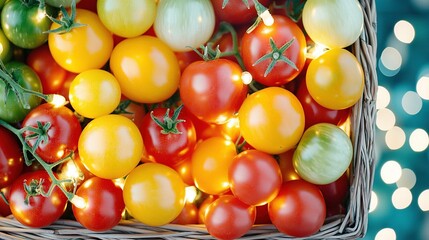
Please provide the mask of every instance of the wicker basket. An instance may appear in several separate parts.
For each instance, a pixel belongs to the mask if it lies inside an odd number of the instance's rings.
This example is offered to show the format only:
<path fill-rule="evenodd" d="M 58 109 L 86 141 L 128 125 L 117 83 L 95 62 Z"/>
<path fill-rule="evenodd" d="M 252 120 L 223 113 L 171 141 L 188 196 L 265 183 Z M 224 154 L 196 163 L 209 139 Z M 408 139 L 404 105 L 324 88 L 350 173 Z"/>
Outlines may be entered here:
<path fill-rule="evenodd" d="M 324 239 L 328 238 L 351 239 L 363 237 L 367 230 L 368 213 L 373 180 L 373 170 L 375 154 L 374 148 L 375 120 L 375 102 L 377 83 L 375 64 L 377 43 L 376 38 L 376 13 L 375 0 L 359 0 L 364 12 L 364 28 L 361 36 L 351 49 L 363 67 L 365 74 L 365 87 L 362 99 L 353 107 L 351 119 L 351 136 L 355 151 L 350 171 L 350 192 L 349 201 L 345 215 L 339 215 L 329 218 L 319 232 L 308 238 L 315 239 Z M 5 218 L 0 218 L 0 239 L 211 239 L 204 225 L 177 225 L 171 224 L 160 227 L 151 227 L 133 220 L 123 221 L 110 231 L 102 232 L 93 232 L 82 227 L 78 222 L 70 220 L 60 220 L 48 227 L 42 229 L 26 228 L 10 216 Z M 272 225 L 255 225 L 242 239 L 292 239 L 281 233 Z"/>

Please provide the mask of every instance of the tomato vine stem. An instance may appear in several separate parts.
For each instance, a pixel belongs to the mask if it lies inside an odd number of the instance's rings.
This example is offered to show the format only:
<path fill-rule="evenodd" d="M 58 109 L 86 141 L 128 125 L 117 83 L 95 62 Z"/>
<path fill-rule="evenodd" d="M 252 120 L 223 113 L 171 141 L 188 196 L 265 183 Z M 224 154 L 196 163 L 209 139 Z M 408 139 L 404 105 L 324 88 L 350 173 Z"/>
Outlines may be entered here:
<path fill-rule="evenodd" d="M 34 196 L 41 195 L 45 197 L 51 195 L 55 187 L 58 187 L 65 195 L 69 201 L 75 196 L 74 191 L 72 192 L 68 191 L 63 183 L 72 183 L 75 185 L 74 179 L 58 179 L 55 175 L 53 169 L 57 166 L 71 159 L 73 155 L 73 152 L 56 162 L 49 164 L 39 157 L 35 151 L 37 148 L 36 144 L 43 141 L 38 139 L 41 138 L 47 141 L 49 140 L 46 135 L 48 130 L 51 125 L 49 122 L 44 124 L 38 121 L 38 128 L 30 127 L 26 127 L 19 129 L 14 127 L 8 123 L 0 119 L 0 125 L 4 127 L 10 131 L 17 136 L 23 147 L 23 153 L 26 165 L 28 166 L 31 165 L 34 159 L 38 162 L 48 174 L 51 180 L 52 181 L 48 191 L 46 192 L 41 189 L 43 182 L 41 181 L 31 182 L 30 184 L 24 183 L 24 188 L 27 194 L 26 201 L 29 202 L 27 198 Z M 37 138 L 35 146 L 31 147 L 28 142 L 28 138 L 23 136 L 23 132 L 32 130 L 33 134 L 30 134 L 31 138 Z M 34 158 L 31 161 L 28 156 L 28 152 L 32 153 Z"/>
<path fill-rule="evenodd" d="M 86 24 L 79 23 L 75 22 L 76 14 L 76 2 L 77 1 L 73 0 L 71 6 L 70 11 L 70 15 L 67 10 L 64 6 L 59 7 L 61 8 L 60 9 L 62 16 L 58 19 L 51 16 L 47 14 L 46 16 L 53 22 L 61 26 L 57 27 L 59 28 L 49 30 L 44 33 L 56 33 L 61 34 L 69 32 L 73 29 L 76 28 L 86 26 Z"/>
<path fill-rule="evenodd" d="M 173 115 L 171 118 L 169 116 L 170 108 L 167 109 L 165 114 L 163 117 L 163 121 L 160 120 L 154 116 L 153 111 L 149 112 L 152 119 L 157 125 L 161 127 L 161 133 L 164 134 L 171 134 L 169 133 L 176 134 L 181 134 L 183 133 L 179 131 L 177 127 L 178 124 L 185 121 L 186 120 L 180 119 L 178 119 L 180 112 L 184 105 L 180 105 L 179 107 L 174 110 Z"/>

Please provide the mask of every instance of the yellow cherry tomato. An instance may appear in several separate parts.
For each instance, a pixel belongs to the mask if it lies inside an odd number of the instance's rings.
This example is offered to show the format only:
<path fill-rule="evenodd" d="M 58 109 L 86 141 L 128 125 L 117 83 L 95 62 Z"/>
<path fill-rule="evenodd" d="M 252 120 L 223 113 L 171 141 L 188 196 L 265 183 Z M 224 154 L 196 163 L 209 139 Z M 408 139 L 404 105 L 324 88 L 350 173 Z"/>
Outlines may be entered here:
<path fill-rule="evenodd" d="M 129 119 L 123 116 L 111 114 L 99 117 L 94 119 L 86 125 L 81 134 L 79 139 L 78 146 L 79 155 L 82 163 L 90 172 L 99 177 L 107 179 L 114 179 L 124 177 L 135 168 L 140 161 L 143 151 L 143 141 L 140 133 L 136 125 Z"/>
<path fill-rule="evenodd" d="M 123 95 L 134 101 L 142 103 L 155 103 L 164 101 L 173 95 L 178 88 L 180 76 L 180 69 L 177 58 L 171 49 L 159 39 L 151 36 L 141 36 L 134 38 L 129 38 L 122 41 L 115 47 L 112 53 L 110 61 L 110 68 L 112 72 L 116 77 L 120 84 Z"/>
<path fill-rule="evenodd" d="M 271 154 L 279 154 L 287 151 L 296 146 L 304 131 L 304 120 L 305 122 L 304 112 L 301 104 L 295 95 L 286 89 L 279 87 L 268 87 L 252 94 L 246 98 L 241 107 L 238 114 L 240 129 L 241 134 L 246 141 L 248 143 L 256 149 Z"/>
<path fill-rule="evenodd" d="M 94 118 L 112 113 L 116 108 L 120 102 L 121 96 L 121 90 L 119 84 L 114 76 L 109 72 L 99 69 L 94 69 L 85 71 L 77 75 L 71 83 L 69 91 L 69 96 L 70 102 L 75 111 L 81 115 L 88 118 Z"/>
<path fill-rule="evenodd" d="M 75 22 L 85 25 L 72 29 L 71 31 L 63 33 L 50 33 L 48 39 L 49 48 L 53 57 L 58 64 L 65 69 L 71 72 L 79 73 L 86 70 L 101 68 L 107 63 L 111 54 L 113 47 L 113 36 L 111 32 L 106 29 L 96 14 L 88 10 L 82 9 L 76 9 L 76 15 Z M 59 28 L 61 26 L 54 22 L 51 26 L 51 30 Z"/>
<path fill-rule="evenodd" d="M 171 168 L 159 163 L 145 163 L 133 169 L 127 177 L 124 184 L 123 193 L 124 200 L 127 211 L 136 219 L 147 225 L 154 226 L 159 226 L 167 224 L 174 220 L 180 213 L 184 207 L 185 203 L 185 185 L 177 172 Z"/>
<path fill-rule="evenodd" d="M 326 108 L 336 110 L 346 109 L 354 105 L 361 97 L 363 93 L 364 83 L 364 75 L 362 67 L 355 56 L 345 49 L 333 49 L 326 52 L 317 58 L 312 60 L 309 65 L 306 75 L 306 82 L 309 93 L 317 103 Z"/>
<path fill-rule="evenodd" d="M 206 193 L 216 195 L 227 191 L 229 187 L 228 169 L 237 153 L 234 143 L 221 137 L 212 137 L 200 142 L 195 149 L 192 156 L 192 172 L 195 184 L 200 190 Z"/>

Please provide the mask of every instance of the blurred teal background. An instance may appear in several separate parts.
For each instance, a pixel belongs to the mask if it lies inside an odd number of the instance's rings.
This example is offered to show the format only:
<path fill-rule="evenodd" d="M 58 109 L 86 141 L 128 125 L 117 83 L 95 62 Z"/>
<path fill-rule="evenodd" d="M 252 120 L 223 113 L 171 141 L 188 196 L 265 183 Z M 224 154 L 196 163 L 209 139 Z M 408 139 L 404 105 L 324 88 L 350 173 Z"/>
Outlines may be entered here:
<path fill-rule="evenodd" d="M 429 239 L 429 153 L 428 149 L 429 113 L 429 0 L 409 0 L 405 1 L 391 0 L 376 0 L 378 34 L 377 69 L 379 81 L 377 104 L 376 140 L 376 152 L 377 156 L 374 175 L 374 183 L 369 220 L 368 232 L 364 239 L 390 240 L 399 239 Z"/>

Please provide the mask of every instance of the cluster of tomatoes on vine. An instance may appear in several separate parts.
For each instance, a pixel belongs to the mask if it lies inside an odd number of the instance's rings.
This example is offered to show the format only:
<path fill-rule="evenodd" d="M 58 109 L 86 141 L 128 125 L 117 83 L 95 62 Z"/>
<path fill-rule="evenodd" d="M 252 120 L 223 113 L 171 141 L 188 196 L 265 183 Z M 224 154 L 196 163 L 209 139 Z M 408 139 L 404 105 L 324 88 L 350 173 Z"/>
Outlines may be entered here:
<path fill-rule="evenodd" d="M 46 227 L 67 214 L 92 231 L 104 231 L 113 228 L 124 218 L 124 210 L 137 220 L 151 226 L 160 226 L 170 223 L 189 224 L 204 223 L 209 233 L 215 237 L 225 239 L 237 238 L 247 233 L 255 223 L 271 223 L 285 234 L 298 237 L 309 236 L 319 231 L 328 216 L 343 213 L 348 191 L 348 171 L 353 153 L 352 144 L 347 131 L 339 127 L 350 117 L 350 109 L 361 97 L 363 90 L 363 72 L 358 60 L 346 47 L 356 41 L 362 29 L 361 8 L 355 0 L 337 0 L 331 5 L 319 3 L 315 0 L 262 0 L 258 1 L 186 0 L 130 0 L 128 4 L 112 0 L 44 0 L 9 0 L 2 3 L 0 42 L 2 46 L 0 73 L 0 133 L 1 137 L 0 186 L 6 201 L 0 201 L 1 216 L 11 215 L 24 225 L 32 227 Z M 324 34 L 320 29 L 338 29 L 332 19 L 318 19 L 310 13 L 318 10 L 335 19 L 332 9 L 337 9 L 354 23 L 347 30 Z M 194 198 L 189 198 L 189 186 L 194 186 Z M 23 17 L 33 15 L 38 22 Z M 323 44 L 322 52 L 315 42 Z"/>

